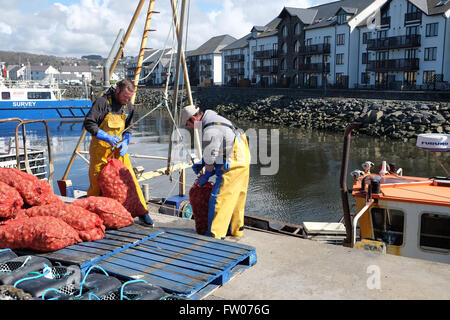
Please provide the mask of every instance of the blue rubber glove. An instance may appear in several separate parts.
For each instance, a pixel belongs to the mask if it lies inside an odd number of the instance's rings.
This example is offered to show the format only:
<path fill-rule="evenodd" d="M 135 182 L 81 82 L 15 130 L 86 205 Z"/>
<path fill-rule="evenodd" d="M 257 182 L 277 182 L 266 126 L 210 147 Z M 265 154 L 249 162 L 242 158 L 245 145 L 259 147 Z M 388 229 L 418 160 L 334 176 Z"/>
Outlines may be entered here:
<path fill-rule="evenodd" d="M 205 165 L 204 159 L 201 160 L 203 161 L 194 164 L 192 167 L 193 170 L 196 175 L 198 175 Z"/>
<path fill-rule="evenodd" d="M 97 139 L 104 141 L 108 143 L 113 147 L 120 141 L 120 137 L 111 135 L 100 129 L 99 129 L 96 136 Z"/>
<path fill-rule="evenodd" d="M 215 175 L 215 170 L 213 171 L 208 171 L 206 170 L 205 174 L 201 175 L 198 179 L 199 183 L 200 188 L 201 187 L 206 183 L 207 183 L 210 177 L 214 175 Z"/>
<path fill-rule="evenodd" d="M 125 133 L 122 140 L 117 146 L 118 150 L 120 147 L 120 156 L 125 156 L 127 153 L 127 148 L 131 138 L 131 134 L 129 133 Z"/>

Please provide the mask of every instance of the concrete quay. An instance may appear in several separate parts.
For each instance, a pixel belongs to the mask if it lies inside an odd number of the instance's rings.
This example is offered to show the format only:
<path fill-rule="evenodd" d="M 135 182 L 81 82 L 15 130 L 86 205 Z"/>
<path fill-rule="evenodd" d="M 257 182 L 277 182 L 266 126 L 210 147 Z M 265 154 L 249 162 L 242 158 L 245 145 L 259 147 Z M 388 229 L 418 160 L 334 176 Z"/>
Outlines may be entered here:
<path fill-rule="evenodd" d="M 210 293 L 204 300 L 321 300 L 325 299 L 330 300 L 445 300 L 450 299 L 450 265 L 425 260 L 402 257 L 320 243 L 310 240 L 246 229 L 242 238 L 227 237 L 225 241 L 232 241 L 256 247 L 257 263 Z M 176 228 L 195 233 L 194 221 L 156 213 L 151 213 L 156 228 Z"/>

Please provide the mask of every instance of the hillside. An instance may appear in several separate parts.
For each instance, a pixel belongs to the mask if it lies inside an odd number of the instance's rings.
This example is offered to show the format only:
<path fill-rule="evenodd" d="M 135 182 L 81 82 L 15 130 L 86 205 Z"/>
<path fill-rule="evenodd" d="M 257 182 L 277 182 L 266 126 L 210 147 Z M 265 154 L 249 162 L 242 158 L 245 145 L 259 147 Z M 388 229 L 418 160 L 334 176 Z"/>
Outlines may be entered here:
<path fill-rule="evenodd" d="M 40 65 L 41 63 L 44 65 L 51 65 L 55 67 L 59 67 L 65 65 L 73 65 L 75 62 L 79 65 L 92 65 L 103 64 L 104 59 L 96 55 L 86 56 L 86 58 L 95 57 L 95 59 L 85 59 L 69 57 L 60 57 L 49 55 L 43 55 L 20 52 L 4 51 L 0 51 L 0 62 L 4 62 L 8 65 L 17 65 L 21 64 Z"/>

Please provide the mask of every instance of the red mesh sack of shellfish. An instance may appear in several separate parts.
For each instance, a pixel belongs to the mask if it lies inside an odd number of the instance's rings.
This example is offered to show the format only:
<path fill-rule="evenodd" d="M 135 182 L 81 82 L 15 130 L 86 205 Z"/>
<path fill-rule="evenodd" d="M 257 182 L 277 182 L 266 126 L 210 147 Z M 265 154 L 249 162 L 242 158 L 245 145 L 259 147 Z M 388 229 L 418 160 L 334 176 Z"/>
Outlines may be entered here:
<path fill-rule="evenodd" d="M 25 203 L 31 206 L 39 205 L 43 205 L 55 202 L 62 202 L 53 192 L 49 184 L 33 175 L 26 173 L 14 168 L 0 168 L 0 181 L 9 185 L 10 186 L 15 188 L 21 195 Z"/>
<path fill-rule="evenodd" d="M 211 182 L 207 182 L 201 187 L 196 183 L 192 186 L 189 192 L 190 203 L 192 207 L 196 230 L 198 234 L 204 235 L 208 228 L 208 216 L 209 200 L 211 192 L 213 185 Z"/>
<path fill-rule="evenodd" d="M 94 213 L 98 215 L 102 219 L 106 229 L 116 229 L 124 227 L 133 224 L 134 220 L 129 211 L 121 204 L 116 200 L 111 198 L 105 197 L 92 196 L 82 199 L 75 200 L 72 205 L 81 207 Z"/>
<path fill-rule="evenodd" d="M 105 227 L 100 217 L 94 213 L 83 208 L 62 202 L 58 203 L 54 203 L 46 205 L 32 207 L 23 211 L 28 217 L 45 216 L 50 216 L 59 218 L 76 230 L 83 241 L 92 241 L 102 239 L 105 234 Z"/>
<path fill-rule="evenodd" d="M 103 196 L 111 198 L 116 200 L 120 203 L 130 212 L 133 217 L 140 216 L 149 212 L 141 203 L 137 192 L 135 183 L 132 175 L 126 166 L 120 161 L 116 159 L 109 159 L 107 164 L 103 168 L 98 177 L 98 182 Z"/>
<path fill-rule="evenodd" d="M 70 245 L 75 244 L 81 241 L 76 230 L 60 219 L 54 217 L 41 216 L 29 218 L 12 219 L 0 224 L 0 248 L 19 249 L 26 249 L 46 252 L 58 250 Z"/>
<path fill-rule="evenodd" d="M 0 181 L 0 219 L 7 219 L 15 217 L 22 207 L 24 203 L 22 198 L 18 191 L 14 188 Z"/>

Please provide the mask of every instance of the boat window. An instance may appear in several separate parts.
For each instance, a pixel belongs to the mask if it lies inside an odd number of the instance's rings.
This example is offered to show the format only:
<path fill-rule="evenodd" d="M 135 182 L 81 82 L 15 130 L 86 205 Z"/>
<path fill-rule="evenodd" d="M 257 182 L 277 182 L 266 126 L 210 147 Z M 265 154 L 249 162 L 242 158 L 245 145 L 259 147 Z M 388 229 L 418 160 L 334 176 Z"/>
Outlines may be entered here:
<path fill-rule="evenodd" d="M 49 92 L 28 92 L 27 96 L 29 100 L 30 99 L 51 99 L 51 93 Z"/>
<path fill-rule="evenodd" d="M 448 252 L 450 249 L 450 217 L 445 215 L 429 213 L 425 213 L 421 215 L 420 238 L 420 247 L 424 249 L 440 251 L 444 251 Z"/>
<path fill-rule="evenodd" d="M 10 100 L 10 92 L 2 92 L 1 94 L 2 100 Z"/>
<path fill-rule="evenodd" d="M 400 210 L 383 208 L 371 208 L 371 214 L 373 230 L 375 240 L 382 241 L 388 244 L 395 245 L 399 246 L 403 244 L 404 217 L 404 213 Z"/>

